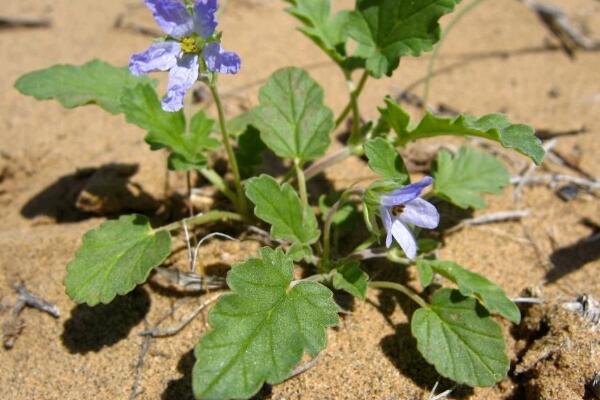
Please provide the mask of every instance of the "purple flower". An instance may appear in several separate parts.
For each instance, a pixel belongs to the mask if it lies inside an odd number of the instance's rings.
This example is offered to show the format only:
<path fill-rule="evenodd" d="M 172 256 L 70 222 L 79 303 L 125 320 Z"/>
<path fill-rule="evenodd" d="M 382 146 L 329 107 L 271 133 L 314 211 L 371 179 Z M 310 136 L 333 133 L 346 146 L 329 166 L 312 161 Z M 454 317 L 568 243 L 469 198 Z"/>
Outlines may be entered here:
<path fill-rule="evenodd" d="M 407 224 L 411 224 L 419 227 L 431 229 L 436 228 L 439 223 L 439 214 L 436 208 L 430 203 L 420 198 L 422 190 L 433 182 L 432 177 L 427 177 L 416 183 L 411 184 L 383 195 L 380 198 L 380 211 L 382 220 L 387 233 L 386 244 L 388 248 L 392 245 L 392 239 L 396 240 L 408 258 L 415 259 L 417 252 L 417 243 Z"/>
<path fill-rule="evenodd" d="M 179 0 L 145 0 L 145 4 L 151 11 L 157 23 L 167 35 L 166 40 L 152 45 L 146 51 L 132 55 L 129 64 L 129 69 L 131 73 L 137 76 L 156 71 L 169 71 L 169 82 L 166 96 L 162 99 L 162 109 L 173 112 L 183 108 L 183 100 L 186 93 L 198 79 L 201 58 L 208 72 L 235 74 L 240 70 L 241 60 L 236 53 L 224 51 L 215 32 L 217 25 L 216 14 L 218 7 L 217 0 L 196 0 L 192 12 Z"/>

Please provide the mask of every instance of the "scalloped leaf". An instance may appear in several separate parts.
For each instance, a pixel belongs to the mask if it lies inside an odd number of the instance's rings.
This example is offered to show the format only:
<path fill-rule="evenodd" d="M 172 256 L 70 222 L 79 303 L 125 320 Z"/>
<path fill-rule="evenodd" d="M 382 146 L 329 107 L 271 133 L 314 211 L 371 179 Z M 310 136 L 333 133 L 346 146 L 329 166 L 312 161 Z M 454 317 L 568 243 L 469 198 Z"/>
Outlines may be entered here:
<path fill-rule="evenodd" d="M 32 96 L 39 100 L 56 99 L 66 108 L 73 108 L 90 104 L 95 104 L 114 115 L 122 112 L 120 99 L 126 89 L 132 88 L 140 84 L 151 84 L 155 82 L 146 77 L 138 77 L 131 75 L 127 68 L 117 67 L 99 60 L 94 60 L 80 66 L 68 65 L 56 65 L 46 69 L 34 71 L 20 77 L 15 84 L 15 88 L 24 95 Z"/>
<path fill-rule="evenodd" d="M 482 197 L 483 193 L 499 194 L 510 182 L 510 175 L 502 163 L 491 155 L 469 148 L 461 147 L 456 155 L 452 156 L 447 150 L 440 151 L 432 169 L 432 174 L 435 179 L 434 184 L 434 194 L 445 199 L 462 208 L 483 208 L 486 203 Z"/>
<path fill-rule="evenodd" d="M 283 0 L 291 5 L 286 11 L 298 19 L 304 25 L 298 29 L 309 38 L 336 62 L 342 64 L 346 58 L 345 47 L 345 43 L 347 39 L 347 26 L 349 19 L 349 11 L 341 11 L 332 17 L 331 12 L 331 5 L 329 0 Z"/>
<path fill-rule="evenodd" d="M 136 125 L 148 131 L 145 140 L 150 146 L 152 150 L 167 149 L 171 152 L 169 160 L 169 168 L 177 170 L 187 170 L 204 166 L 207 160 L 204 152 L 218 147 L 219 142 L 209 136 L 214 127 L 215 121 L 207 117 L 203 110 L 196 113 L 190 122 L 190 131 L 186 133 L 186 123 L 183 111 L 169 112 L 163 110 L 155 90 L 150 85 L 140 85 L 126 90 L 121 100 L 122 108 L 128 122 Z"/>
<path fill-rule="evenodd" d="M 386 108 L 379 108 L 383 118 L 398 134 L 398 145 L 404 145 L 411 141 L 425 138 L 445 135 L 468 136 L 475 136 L 498 142 L 505 148 L 513 149 L 530 158 L 538 165 L 542 163 L 545 153 L 540 140 L 535 134 L 534 128 L 521 124 L 512 124 L 504 114 L 497 113 L 489 114 L 480 117 L 464 114 L 452 118 L 437 116 L 428 111 L 416 127 L 410 127 L 410 118 L 407 112 L 391 98 L 386 97 Z"/>
<path fill-rule="evenodd" d="M 385 75 L 391 76 L 393 72 L 398 66 L 402 56 L 418 56 L 424 52 L 432 50 L 434 44 L 439 41 L 441 29 L 438 21 L 444 15 L 453 11 L 454 7 L 461 0 L 356 0 L 356 11 L 352 12 L 348 28 L 348 35 L 358 42 L 358 47 L 353 56 L 366 59 L 366 67 L 374 77 L 379 78 Z"/>
<path fill-rule="evenodd" d="M 260 131 L 261 139 L 274 153 L 281 157 L 303 161 L 308 161 L 317 158 L 325 153 L 331 142 L 330 133 L 334 128 L 333 112 L 323 104 L 324 94 L 323 89 L 309 75 L 306 71 L 298 68 L 284 68 L 274 73 L 260 90 L 259 97 L 260 105 L 253 111 L 254 117 L 254 124 Z"/>
<path fill-rule="evenodd" d="M 332 292 L 320 283 L 310 282 L 293 283 L 293 261 L 279 249 L 262 248 L 260 258 L 250 259 L 233 267 L 228 274 L 227 282 L 233 293 L 223 295 L 209 314 L 210 331 L 202 337 L 195 350 L 196 361 L 192 378 L 194 393 L 197 398 L 219 400 L 249 398 L 257 392 L 265 382 L 276 384 L 286 379 L 300 360 L 305 351 L 314 357 L 327 346 L 327 327 L 338 324 L 338 307 L 334 301 Z"/>
<path fill-rule="evenodd" d="M 255 215 L 271 225 L 271 234 L 274 238 L 285 240 L 307 247 L 318 240 L 320 233 L 315 215 L 310 207 L 304 207 L 296 192 L 288 183 L 281 185 L 275 179 L 265 174 L 251 179 L 246 184 L 246 195 L 255 205 Z"/>
<path fill-rule="evenodd" d="M 360 268 L 360 263 L 354 260 L 346 263 L 332 271 L 332 284 L 335 289 L 342 290 L 363 301 L 366 297 L 369 276 Z"/>
<path fill-rule="evenodd" d="M 67 293 L 76 303 L 86 303 L 91 306 L 101 303 L 109 303 L 118 295 L 123 295 L 131 291 L 138 285 L 146 281 L 152 269 L 160 265 L 171 252 L 171 237 L 168 231 L 154 231 L 151 226 L 146 216 L 136 214 L 121 217 L 117 220 L 107 221 L 99 227 L 88 232 L 84 235 L 82 244 L 76 254 L 75 259 L 68 264 L 65 284 Z"/>
<path fill-rule="evenodd" d="M 408 180 L 408 174 L 403 160 L 394 147 L 394 146 L 381 137 L 367 141 L 364 146 L 366 155 L 368 159 L 368 164 L 371 169 L 385 179 L 396 179 L 402 181 Z"/>
<path fill-rule="evenodd" d="M 502 289 L 484 277 L 476 273 L 472 272 L 453 262 L 448 261 L 419 259 L 416 264 L 418 269 L 421 282 L 424 287 L 429 286 L 433 278 L 433 272 L 437 273 L 456 284 L 459 290 L 464 296 L 473 297 L 479 300 L 484 307 L 490 312 L 499 314 L 516 324 L 520 323 L 521 315 L 519 310 L 514 302 L 510 300 Z"/>
<path fill-rule="evenodd" d="M 440 289 L 433 295 L 430 307 L 418 309 L 413 315 L 411 323 L 412 334 L 417 340 L 417 348 L 427 361 L 435 366 L 436 371 L 443 376 L 462 384 L 485 387 L 494 385 L 505 377 L 509 368 L 509 360 L 501 328 L 474 299 L 464 297 L 458 290 Z"/>

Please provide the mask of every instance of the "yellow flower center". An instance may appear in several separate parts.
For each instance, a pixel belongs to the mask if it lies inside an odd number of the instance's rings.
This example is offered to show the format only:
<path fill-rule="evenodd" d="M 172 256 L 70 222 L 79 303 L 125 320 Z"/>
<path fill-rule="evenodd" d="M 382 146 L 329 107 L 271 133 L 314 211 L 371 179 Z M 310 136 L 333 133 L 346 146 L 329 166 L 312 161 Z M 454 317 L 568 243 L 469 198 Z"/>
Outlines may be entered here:
<path fill-rule="evenodd" d="M 184 53 L 197 53 L 200 51 L 199 50 L 196 39 L 193 37 L 184 37 L 181 41 L 181 48 Z"/>

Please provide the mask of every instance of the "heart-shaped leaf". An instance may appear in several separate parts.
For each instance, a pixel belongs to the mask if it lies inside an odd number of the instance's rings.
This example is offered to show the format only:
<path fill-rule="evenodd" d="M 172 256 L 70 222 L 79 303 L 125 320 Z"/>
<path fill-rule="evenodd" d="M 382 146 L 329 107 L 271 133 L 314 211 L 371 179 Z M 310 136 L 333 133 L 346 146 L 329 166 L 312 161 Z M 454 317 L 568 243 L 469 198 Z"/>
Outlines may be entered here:
<path fill-rule="evenodd" d="M 68 264 L 65 282 L 67 293 L 76 303 L 86 303 L 91 306 L 101 303 L 109 303 L 118 295 L 123 295 L 131 291 L 139 284 L 144 283 L 152 269 L 161 264 L 171 252 L 171 237 L 167 231 L 154 231 L 146 217 L 141 215 L 121 216 L 118 220 L 105 222 L 98 228 L 88 232 L 83 237 L 83 242 L 73 261 Z"/>
<path fill-rule="evenodd" d="M 324 94 L 322 89 L 304 70 L 296 68 L 285 68 L 274 73 L 265 85 L 261 88 L 259 96 L 260 106 L 254 110 L 254 125 L 259 129 L 263 142 L 274 152 L 281 157 L 303 161 L 312 160 L 324 154 L 329 146 L 331 141 L 329 135 L 334 126 L 333 115 L 332 111 L 324 105 L 323 100 Z"/>
<path fill-rule="evenodd" d="M 420 308 L 413 315 L 411 323 L 412 334 L 417 340 L 417 347 L 426 360 L 435 366 L 438 373 L 459 383 L 471 386 L 492 386 L 506 376 L 509 366 L 509 362 L 501 328 L 474 299 L 464 297 L 458 290 L 441 289 L 434 293 L 430 308 Z"/>
<path fill-rule="evenodd" d="M 462 147 L 454 157 L 446 150 L 440 151 L 433 167 L 434 185 L 435 194 L 462 208 L 481 208 L 485 206 L 485 200 L 481 197 L 483 193 L 499 194 L 510 181 L 510 175 L 501 162 L 491 155 L 468 148 Z"/>

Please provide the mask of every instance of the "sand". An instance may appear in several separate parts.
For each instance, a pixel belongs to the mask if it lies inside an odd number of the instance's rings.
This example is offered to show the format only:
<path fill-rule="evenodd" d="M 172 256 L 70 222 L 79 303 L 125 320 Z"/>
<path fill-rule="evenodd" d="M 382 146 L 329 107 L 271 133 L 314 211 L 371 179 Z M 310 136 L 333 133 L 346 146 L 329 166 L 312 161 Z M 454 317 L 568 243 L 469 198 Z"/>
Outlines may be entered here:
<path fill-rule="evenodd" d="M 116 18 L 125 13 L 127 22 L 153 28 L 149 14 L 136 1 L 48 0 L 3 0 L 1 16 L 49 17 L 52 28 L 0 30 L 0 144 L 0 296 L 7 307 L 17 299 L 10 285 L 22 280 L 31 291 L 56 304 L 63 313 L 58 320 L 29 308 L 22 313 L 24 328 L 10 351 L 0 350 L 0 399 L 128 399 L 135 383 L 139 399 L 191 399 L 190 379 L 193 357 L 191 351 L 207 325 L 201 316 L 175 337 L 145 341 L 138 333 L 153 325 L 175 305 L 181 306 L 165 325 L 174 324 L 202 300 L 167 289 L 157 280 L 106 306 L 91 308 L 76 305 L 65 295 L 62 281 L 83 233 L 105 220 L 97 207 L 86 213 L 74 207 L 80 192 L 90 186 L 90 170 L 114 164 L 135 164 L 138 170 L 131 178 L 156 202 L 144 209 L 159 222 L 172 216 L 160 204 L 170 204 L 165 195 L 164 153 L 148 151 L 143 131 L 93 106 L 67 111 L 55 102 L 41 102 L 21 96 L 13 87 L 14 81 L 26 72 L 60 63 L 80 64 L 95 58 L 125 66 L 130 54 L 148 46 L 149 37 L 114 27 Z M 486 1 L 458 25 L 443 48 L 431 89 L 431 102 L 449 104 L 455 109 L 476 114 L 505 111 L 512 120 L 559 132 L 586 127 L 586 133 L 560 138 L 555 149 L 567 155 L 579 154 L 579 168 L 599 177 L 600 81 L 598 52 L 580 52 L 572 60 L 555 46 L 556 42 L 524 6 L 513 0 Z M 595 196 L 584 193 L 566 203 L 545 186 L 524 189 L 522 206 L 532 211 L 523 221 L 465 229 L 448 237 L 440 254 L 486 276 L 501 285 L 511 297 L 520 295 L 524 289 L 543 287 L 543 297 L 554 304 L 586 292 L 600 298 L 599 242 L 586 242 L 600 223 L 600 204 Z M 316 367 L 298 377 L 263 392 L 262 399 L 425 399 L 439 376 L 418 354 L 405 317 L 414 309 L 408 300 L 391 293 L 372 291 L 365 303 L 357 302 L 338 328 L 330 330 L 328 347 Z M 311 43 L 295 30 L 297 22 L 282 12 L 282 1 L 231 0 L 222 20 L 225 46 L 240 53 L 245 63 L 240 75 L 221 79 L 229 116 L 255 104 L 258 86 L 275 70 L 288 65 L 302 66 L 326 88 L 326 103 L 338 113 L 348 101 L 343 77 Z M 360 105 L 367 117 L 375 117 L 383 96 L 412 86 L 418 95 L 423 87 L 412 85 L 424 76 L 428 58 L 406 59 L 394 78 L 369 83 Z M 240 244 L 215 240 L 200 251 L 206 268 L 221 269 L 256 252 L 258 242 L 248 239 Z M 513 375 L 495 387 L 483 389 L 459 388 L 457 395 L 471 399 L 520 399 L 530 381 Z M 600 4 L 593 0 L 555 0 L 576 22 L 585 23 L 596 37 L 600 37 Z M 374 177 L 360 160 L 350 159 L 326 172 L 329 182 L 337 188 L 357 181 L 364 186 Z M 419 288 L 414 272 L 392 265 L 368 264 L 369 271 L 382 270 Z M 500 196 L 487 198 L 490 212 L 516 208 L 511 187 Z M 504 322 L 513 365 L 525 354 L 514 329 Z M 514 174 L 527 167 L 527 159 L 493 147 Z M 548 163 L 537 172 L 577 173 Z M 184 195 L 183 179 L 171 174 L 171 188 Z M 559 365 L 556 372 L 545 372 L 543 379 L 565 380 Z M 463 142 L 443 139 L 424 144 L 456 146 Z M 185 269 L 185 257 L 180 251 L 171 261 Z M 137 368 L 141 349 L 147 349 L 142 368 Z M 452 383 L 441 380 L 440 390 L 452 387 Z M 9 311 L 3 307 L 0 317 L 5 320 Z"/>

